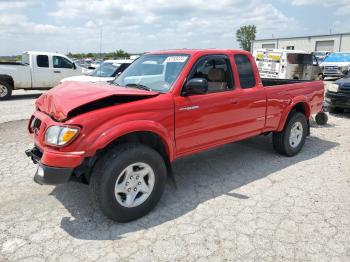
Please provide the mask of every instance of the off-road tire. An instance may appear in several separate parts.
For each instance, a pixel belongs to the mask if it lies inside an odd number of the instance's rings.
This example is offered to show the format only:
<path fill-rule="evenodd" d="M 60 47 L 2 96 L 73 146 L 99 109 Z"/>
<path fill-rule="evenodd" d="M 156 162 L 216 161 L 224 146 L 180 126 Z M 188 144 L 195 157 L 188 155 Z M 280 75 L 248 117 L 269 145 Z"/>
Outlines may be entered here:
<path fill-rule="evenodd" d="M 94 167 L 90 181 L 90 190 L 93 201 L 102 211 L 108 218 L 122 223 L 131 221 L 139 218 L 150 212 L 156 205 L 159 201 L 164 191 L 166 180 L 166 167 L 163 158 L 158 152 L 151 148 L 141 144 L 131 143 L 127 143 L 118 145 L 115 147 L 108 150 L 97 162 Z M 140 162 L 146 163 L 153 169 L 155 177 L 155 181 L 153 189 L 148 198 L 141 204 L 135 207 L 130 208 L 122 206 L 116 199 L 114 189 L 119 174 L 120 174 L 129 164 Z"/>
<path fill-rule="evenodd" d="M 282 155 L 289 156 L 293 156 L 299 153 L 305 143 L 306 138 L 308 133 L 308 124 L 305 115 L 299 112 L 292 112 L 288 118 L 287 122 L 285 125 L 284 129 L 280 132 L 274 132 L 273 135 L 273 146 L 276 152 Z M 291 130 L 293 126 L 296 122 L 300 122 L 303 128 L 302 138 L 298 146 L 294 148 L 290 145 L 289 139 L 291 134 Z"/>
<path fill-rule="evenodd" d="M 0 85 L 4 88 L 6 88 L 7 92 L 5 96 L 0 96 L 0 101 L 3 100 L 7 100 L 11 97 L 13 88 L 8 82 L 1 80 L 0 81 Z"/>

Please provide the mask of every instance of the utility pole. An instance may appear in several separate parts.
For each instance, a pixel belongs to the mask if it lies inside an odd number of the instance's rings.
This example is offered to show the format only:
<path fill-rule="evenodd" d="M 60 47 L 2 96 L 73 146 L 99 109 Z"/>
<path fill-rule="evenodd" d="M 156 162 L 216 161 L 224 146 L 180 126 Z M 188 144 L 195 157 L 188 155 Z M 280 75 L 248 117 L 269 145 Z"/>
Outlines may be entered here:
<path fill-rule="evenodd" d="M 100 59 L 102 59 L 102 38 L 103 28 L 101 25 L 100 32 L 100 51 L 99 49 L 100 53 Z"/>

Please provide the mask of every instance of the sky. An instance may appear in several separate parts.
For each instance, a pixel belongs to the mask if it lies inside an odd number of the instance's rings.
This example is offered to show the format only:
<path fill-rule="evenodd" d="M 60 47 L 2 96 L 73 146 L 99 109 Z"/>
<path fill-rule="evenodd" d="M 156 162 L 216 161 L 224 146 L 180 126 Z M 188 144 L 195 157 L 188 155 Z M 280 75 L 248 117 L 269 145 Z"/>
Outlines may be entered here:
<path fill-rule="evenodd" d="M 0 0 L 0 55 L 16 55 L 28 50 L 47 51 L 64 53 L 93 52 L 100 52 L 100 36 L 102 31 L 102 52 L 108 52 L 122 49 L 132 53 L 177 48 L 239 48 L 235 35 L 236 30 L 243 25 L 253 24 L 257 26 L 257 39 L 264 38 L 294 36 L 335 33 L 350 32 L 350 0 L 276 0 L 272 1 L 242 0 L 63 0 L 57 1 L 41 0 Z"/>

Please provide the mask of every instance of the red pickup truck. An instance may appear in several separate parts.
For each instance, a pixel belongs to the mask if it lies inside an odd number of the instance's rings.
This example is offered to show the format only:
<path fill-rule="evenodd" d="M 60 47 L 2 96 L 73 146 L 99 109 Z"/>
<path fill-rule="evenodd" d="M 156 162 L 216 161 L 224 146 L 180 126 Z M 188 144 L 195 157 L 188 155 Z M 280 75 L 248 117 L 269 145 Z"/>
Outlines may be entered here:
<path fill-rule="evenodd" d="M 273 146 L 278 153 L 288 156 L 293 156 L 301 150 L 310 129 L 309 120 L 312 114 L 321 111 L 324 93 L 324 86 L 322 81 L 310 82 L 305 81 L 261 79 L 252 55 L 248 52 L 236 50 L 185 50 L 156 51 L 148 53 L 137 60 L 122 73 L 112 84 L 95 84 L 72 82 L 66 82 L 43 94 L 36 102 L 36 110 L 29 122 L 28 129 L 34 140 L 34 147 L 25 152 L 38 166 L 34 179 L 39 184 L 58 184 L 66 182 L 73 176 L 77 177 L 90 184 L 90 188 L 96 202 L 106 216 L 120 222 L 126 222 L 141 217 L 150 211 L 158 202 L 163 192 L 167 176 L 172 174 L 171 163 L 179 158 L 228 143 L 271 132 L 273 136 Z"/>

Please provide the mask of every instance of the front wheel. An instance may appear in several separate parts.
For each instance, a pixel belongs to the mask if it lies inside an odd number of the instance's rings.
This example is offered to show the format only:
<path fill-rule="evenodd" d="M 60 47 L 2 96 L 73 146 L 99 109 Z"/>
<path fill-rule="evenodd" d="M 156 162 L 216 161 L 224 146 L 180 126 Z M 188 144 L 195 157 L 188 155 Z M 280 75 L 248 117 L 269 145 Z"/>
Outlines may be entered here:
<path fill-rule="evenodd" d="M 0 79 L 0 100 L 6 100 L 10 98 L 12 94 L 12 86 L 8 83 L 4 81 L 2 81 Z"/>
<path fill-rule="evenodd" d="M 110 150 L 103 156 L 99 159 L 94 168 L 90 183 L 90 187 L 93 198 L 104 214 L 109 218 L 119 222 L 127 222 L 142 217 L 153 209 L 159 201 L 164 190 L 166 179 L 166 168 L 163 159 L 158 152 L 146 146 L 139 144 L 128 143 L 120 145 Z"/>
<path fill-rule="evenodd" d="M 307 120 L 304 114 L 298 112 L 294 112 L 289 118 L 282 132 L 277 132 L 273 133 L 273 144 L 275 151 L 283 155 L 289 156 L 293 156 L 300 152 L 305 142 L 308 131 L 308 125 Z"/>

